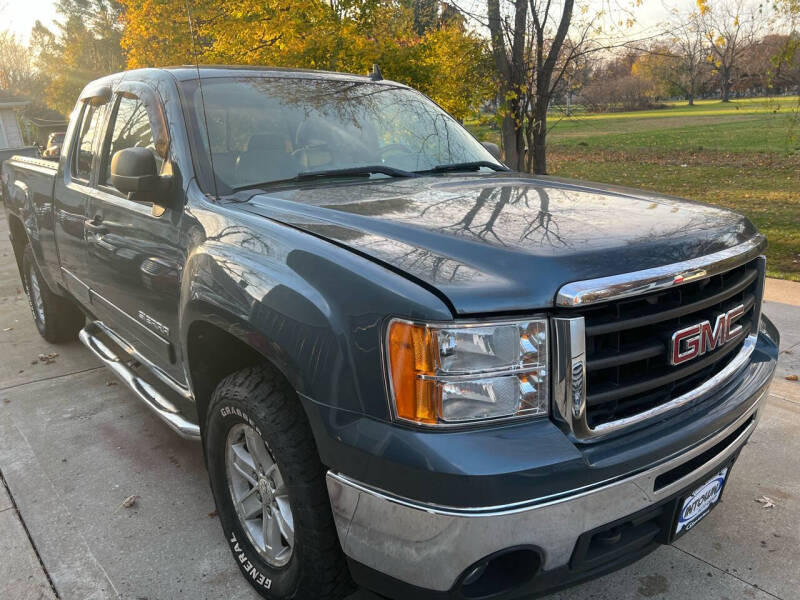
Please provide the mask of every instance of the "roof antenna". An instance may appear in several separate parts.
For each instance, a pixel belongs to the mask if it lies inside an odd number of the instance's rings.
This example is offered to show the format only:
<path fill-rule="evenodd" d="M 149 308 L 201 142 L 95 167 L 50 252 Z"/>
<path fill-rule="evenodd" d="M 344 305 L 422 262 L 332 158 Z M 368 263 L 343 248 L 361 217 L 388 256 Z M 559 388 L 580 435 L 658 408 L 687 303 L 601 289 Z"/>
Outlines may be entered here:
<path fill-rule="evenodd" d="M 372 66 L 372 71 L 368 77 L 373 81 L 379 81 L 384 80 L 378 64 L 374 63 Z"/>
<path fill-rule="evenodd" d="M 219 195 L 217 186 L 216 173 L 213 160 L 213 154 L 211 150 L 211 144 L 202 83 L 198 60 L 196 41 L 192 18 L 190 10 L 189 0 L 185 0 L 186 9 L 189 23 L 190 33 L 199 89 L 204 123 L 205 131 L 213 182 L 215 199 L 219 201 Z"/>

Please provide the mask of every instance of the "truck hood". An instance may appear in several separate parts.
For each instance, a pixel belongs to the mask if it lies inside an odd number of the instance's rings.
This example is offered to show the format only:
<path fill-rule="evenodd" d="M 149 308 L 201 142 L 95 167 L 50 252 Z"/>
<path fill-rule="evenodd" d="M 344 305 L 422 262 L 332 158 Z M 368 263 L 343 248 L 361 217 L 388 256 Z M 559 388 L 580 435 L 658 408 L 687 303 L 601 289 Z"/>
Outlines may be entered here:
<path fill-rule="evenodd" d="M 374 180 L 350 184 L 338 183 L 238 195 L 239 208 L 303 230 L 367 256 L 439 292 L 459 315 L 528 311 L 552 306 L 558 289 L 565 283 L 639 270 L 693 258 L 735 246 L 757 234 L 751 223 L 741 215 L 685 200 L 612 186 L 583 183 L 549 177 L 531 177 L 510 173 Z"/>

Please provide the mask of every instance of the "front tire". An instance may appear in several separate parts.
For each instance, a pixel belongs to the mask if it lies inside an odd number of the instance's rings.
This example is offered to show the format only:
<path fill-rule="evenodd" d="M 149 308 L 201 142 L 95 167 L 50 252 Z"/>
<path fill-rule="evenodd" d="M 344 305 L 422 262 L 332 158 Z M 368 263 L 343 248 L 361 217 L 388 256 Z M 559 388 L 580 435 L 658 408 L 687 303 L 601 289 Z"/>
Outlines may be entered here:
<path fill-rule="evenodd" d="M 226 539 L 240 569 L 252 586 L 264 597 L 275 600 L 332 599 L 343 598 L 351 589 L 349 574 L 337 537 L 325 483 L 325 470 L 320 462 L 311 430 L 298 399 L 289 385 L 277 372 L 265 365 L 242 370 L 225 378 L 216 389 L 207 412 L 204 441 L 211 486 Z"/>
<path fill-rule="evenodd" d="M 84 315 L 70 299 L 56 295 L 52 292 L 43 278 L 34 258 L 32 247 L 28 244 L 25 248 L 23 255 L 23 282 L 35 323 L 39 332 L 48 342 L 55 343 L 69 342 L 75 340 L 85 321 Z"/>

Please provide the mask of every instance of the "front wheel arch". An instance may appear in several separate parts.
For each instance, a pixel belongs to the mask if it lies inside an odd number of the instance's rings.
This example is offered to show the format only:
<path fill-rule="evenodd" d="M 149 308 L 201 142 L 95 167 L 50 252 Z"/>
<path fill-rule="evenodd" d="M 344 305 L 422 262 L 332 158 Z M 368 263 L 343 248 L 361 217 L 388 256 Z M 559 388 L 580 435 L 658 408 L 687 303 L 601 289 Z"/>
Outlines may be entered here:
<path fill-rule="evenodd" d="M 264 351 L 265 346 L 269 346 L 269 341 L 246 325 L 231 318 L 226 318 L 207 307 L 201 310 L 204 314 L 204 318 L 195 320 L 187 325 L 184 352 L 186 359 L 186 374 L 195 399 L 197 413 L 201 428 L 203 431 L 208 406 L 215 389 L 224 378 L 241 369 L 258 365 L 268 365 L 279 373 L 294 389 L 298 388 L 297 378 L 291 376 L 284 365 Z"/>

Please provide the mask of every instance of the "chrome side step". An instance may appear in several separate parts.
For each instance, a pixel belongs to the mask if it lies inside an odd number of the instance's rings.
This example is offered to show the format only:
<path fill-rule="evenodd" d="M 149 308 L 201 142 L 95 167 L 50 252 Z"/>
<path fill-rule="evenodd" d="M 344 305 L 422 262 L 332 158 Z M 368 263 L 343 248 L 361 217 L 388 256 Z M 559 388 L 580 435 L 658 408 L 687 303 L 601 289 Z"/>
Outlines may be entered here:
<path fill-rule="evenodd" d="M 79 332 L 79 340 L 107 366 L 163 421 L 180 436 L 187 439 L 200 440 L 200 429 L 198 425 L 186 419 L 178 410 L 173 403 L 133 371 L 120 357 L 98 338 L 97 334 L 101 331 L 95 324 L 90 322 Z"/>

